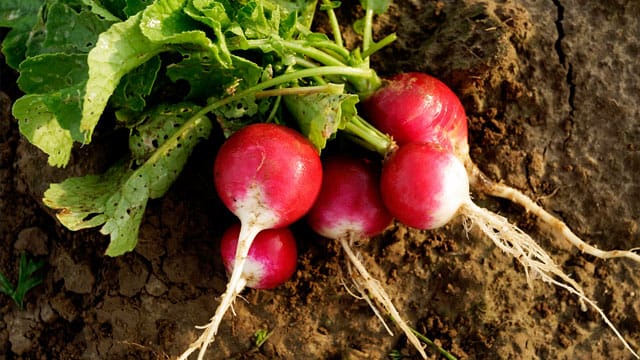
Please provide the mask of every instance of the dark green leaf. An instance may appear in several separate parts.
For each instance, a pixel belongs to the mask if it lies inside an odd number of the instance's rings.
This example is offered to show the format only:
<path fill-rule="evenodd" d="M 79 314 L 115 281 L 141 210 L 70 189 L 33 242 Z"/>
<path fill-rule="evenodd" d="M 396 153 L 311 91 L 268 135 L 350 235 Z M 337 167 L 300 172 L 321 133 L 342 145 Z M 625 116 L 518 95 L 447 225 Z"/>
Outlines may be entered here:
<path fill-rule="evenodd" d="M 126 16 L 126 17 L 130 17 L 145 9 L 147 7 L 153 3 L 153 0 L 126 0 L 126 4 L 128 4 L 124 7 L 123 11 Z"/>
<path fill-rule="evenodd" d="M 89 77 L 86 88 L 86 94 L 83 104 L 80 128 L 86 135 L 86 141 L 90 141 L 92 133 L 100 118 L 110 97 L 123 76 L 161 52 L 172 49 L 176 45 L 187 45 L 211 51 L 212 54 L 219 51 L 203 31 L 197 29 L 197 23 L 181 11 L 185 5 L 185 0 L 158 0 L 143 11 L 131 17 L 125 22 L 117 23 L 100 35 L 97 46 L 88 55 L 89 71 Z"/>
<path fill-rule="evenodd" d="M 36 23 L 38 18 L 38 13 L 45 0 L 5 0 L 0 2 L 0 27 L 7 27 L 12 29 L 6 35 L 2 43 L 2 51 L 5 57 L 6 63 L 12 68 L 17 69 L 20 63 L 26 58 L 25 54 L 27 50 L 26 44 L 30 36 L 31 30 Z"/>
<path fill-rule="evenodd" d="M 159 57 L 155 56 L 145 63 L 124 75 L 114 92 L 110 100 L 113 107 L 121 111 L 126 111 L 136 113 L 143 111 L 146 105 L 146 97 L 150 95 L 161 67 L 161 62 Z"/>
<path fill-rule="evenodd" d="M 44 93 L 57 91 L 74 86 L 86 83 L 88 76 L 88 71 L 87 58 L 86 54 L 74 54 L 56 53 L 54 54 L 43 54 L 29 58 L 22 63 L 19 69 L 20 73 L 18 80 L 18 85 L 23 92 L 27 93 Z M 55 72 L 50 70 L 55 68 Z"/>
<path fill-rule="evenodd" d="M 183 52 L 183 60 L 177 64 L 173 64 L 167 67 L 167 74 L 172 81 L 185 80 L 190 84 L 190 91 L 187 98 L 204 99 L 211 97 L 217 98 L 230 95 L 235 91 L 248 88 L 256 84 L 260 79 L 262 72 L 262 68 L 250 61 L 234 55 L 231 56 L 231 66 L 226 66 L 220 63 L 207 51 Z"/>
<path fill-rule="evenodd" d="M 105 19 L 94 13 L 89 8 L 85 7 L 78 9 L 60 1 L 55 1 L 45 7 L 39 22 L 31 36 L 28 45 L 27 56 L 33 56 L 46 53 L 87 53 L 95 46 L 99 34 L 106 30 L 114 21 Z"/>

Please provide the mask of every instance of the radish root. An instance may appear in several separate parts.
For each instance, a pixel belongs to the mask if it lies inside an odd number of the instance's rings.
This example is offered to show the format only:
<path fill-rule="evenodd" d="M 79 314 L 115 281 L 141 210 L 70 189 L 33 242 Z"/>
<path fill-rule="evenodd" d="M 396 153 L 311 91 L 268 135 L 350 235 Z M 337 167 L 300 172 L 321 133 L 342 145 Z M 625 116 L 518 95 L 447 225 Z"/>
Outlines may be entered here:
<path fill-rule="evenodd" d="M 536 203 L 529 197 L 520 191 L 504 184 L 495 182 L 488 178 L 471 160 L 467 160 L 465 164 L 470 180 L 471 185 L 478 191 L 485 194 L 506 199 L 523 207 L 527 212 L 531 212 L 541 221 L 543 225 L 549 228 L 555 236 L 560 235 L 581 251 L 598 258 L 605 259 L 624 257 L 640 263 L 640 255 L 630 250 L 613 250 L 607 251 L 601 250 L 585 242 L 572 232 L 568 226 L 562 221 L 552 215 Z"/>
<path fill-rule="evenodd" d="M 588 298 L 580 286 L 566 274 L 562 270 L 545 251 L 530 236 L 501 216 L 486 209 L 479 207 L 470 200 L 461 206 L 460 212 L 470 224 L 476 226 L 496 244 L 499 248 L 519 261 L 524 267 L 528 283 L 531 283 L 531 275 L 541 278 L 545 282 L 551 283 L 564 289 L 577 296 L 581 303 L 582 310 L 587 311 L 585 302 L 598 312 L 605 322 L 609 326 L 624 345 L 636 358 L 640 358 L 596 303 Z"/>
<path fill-rule="evenodd" d="M 380 321 L 389 335 L 394 336 L 393 332 L 390 328 L 377 306 L 373 302 L 371 298 L 367 293 L 360 281 L 355 277 L 359 275 L 353 274 L 353 267 L 350 261 L 345 264 L 352 284 L 355 288 L 357 294 L 352 291 L 347 284 L 345 284 L 343 280 L 342 283 L 348 293 L 353 297 L 359 300 L 365 301 L 370 307 L 376 316 Z M 358 253 L 357 255 L 359 259 L 360 258 Z"/>
<path fill-rule="evenodd" d="M 356 235 L 349 233 L 348 239 L 342 236 L 339 241 L 350 262 L 347 264 L 352 279 L 358 290 L 363 296 L 388 331 L 390 331 L 374 304 L 370 300 L 363 290 L 365 289 L 369 296 L 370 296 L 385 309 L 392 319 L 405 334 L 410 343 L 418 350 L 423 359 L 428 359 L 422 345 L 411 329 L 402 318 L 393 304 L 388 294 L 380 284 L 380 282 L 372 277 L 358 257 L 352 250 L 351 245 L 356 237 Z M 351 264 L 356 268 L 358 277 L 351 272 Z"/>
<path fill-rule="evenodd" d="M 209 344 L 213 341 L 224 316 L 237 296 L 244 290 L 247 280 L 242 277 L 243 270 L 252 243 L 256 236 L 262 229 L 256 226 L 245 226 L 243 221 L 240 232 L 233 270 L 224 293 L 214 315 L 206 326 L 197 326 L 198 329 L 203 329 L 204 331 L 198 339 L 189 345 L 189 347 L 177 360 L 186 360 L 195 350 L 200 349 L 197 359 L 202 360 Z"/>

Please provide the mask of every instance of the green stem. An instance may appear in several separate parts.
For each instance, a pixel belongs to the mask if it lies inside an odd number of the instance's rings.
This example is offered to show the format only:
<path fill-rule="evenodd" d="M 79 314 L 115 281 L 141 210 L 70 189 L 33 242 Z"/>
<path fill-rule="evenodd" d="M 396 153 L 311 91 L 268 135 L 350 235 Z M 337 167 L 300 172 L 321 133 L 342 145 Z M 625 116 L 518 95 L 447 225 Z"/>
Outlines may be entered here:
<path fill-rule="evenodd" d="M 365 20 L 363 36 L 363 52 L 364 54 L 373 42 L 372 39 L 372 25 L 373 15 L 374 13 L 372 9 L 367 9 L 365 15 Z"/>
<path fill-rule="evenodd" d="M 345 66 L 323 66 L 319 67 L 299 70 L 281 75 L 257 84 L 244 90 L 240 91 L 234 95 L 215 101 L 198 111 L 192 118 L 197 118 L 203 116 L 219 107 L 226 105 L 234 101 L 254 94 L 259 91 L 267 89 L 285 83 L 307 77 L 337 75 L 361 78 L 368 78 L 375 77 L 375 72 L 370 69 L 362 69 Z"/>
<path fill-rule="evenodd" d="M 295 64 L 301 66 L 305 68 L 312 68 L 320 66 L 317 63 L 310 61 L 303 57 L 299 56 L 294 56 Z"/>
<path fill-rule="evenodd" d="M 307 56 L 327 66 L 344 66 L 345 63 L 333 55 L 321 50 L 322 47 L 326 48 L 332 51 L 342 58 L 346 60 L 349 56 L 348 52 L 343 48 L 338 47 L 332 42 L 320 42 L 316 43 L 312 46 L 309 46 L 306 41 L 286 40 L 258 39 L 254 40 L 248 40 L 247 43 L 250 49 L 255 48 L 261 48 L 270 45 L 274 40 L 284 47 L 296 53 Z"/>
<path fill-rule="evenodd" d="M 342 67 L 350 66 L 330 54 L 315 47 L 308 45 L 302 41 L 288 41 L 278 40 L 282 46 L 300 55 L 306 56 L 320 63 L 319 67 L 334 66 Z M 346 79 L 353 87 L 358 95 L 362 98 L 366 98 L 374 91 L 381 86 L 381 81 L 377 75 L 373 72 L 372 76 L 366 77 L 351 76 L 346 75 Z M 248 43 L 250 48 L 260 48 L 269 44 L 271 40 L 263 39 L 258 40 L 250 40 Z M 369 69 L 368 59 L 358 66 L 362 70 Z M 340 49 L 334 48 L 330 50 L 338 50 Z M 350 54 L 346 54 L 347 59 Z M 319 46 L 318 44 L 314 44 L 314 46 Z M 302 66 L 309 66 L 304 64 Z M 343 47 L 342 50 L 346 51 Z M 341 56 L 344 54 L 338 54 Z"/>
<path fill-rule="evenodd" d="M 295 52 L 309 57 L 325 65 L 330 66 L 344 66 L 345 63 L 337 59 L 333 56 L 317 48 L 313 47 L 297 42 L 290 41 L 286 41 L 282 43 L 286 48 Z"/>
<path fill-rule="evenodd" d="M 280 104 L 282 100 L 282 96 L 277 96 L 275 99 L 275 101 L 273 106 L 269 114 L 266 119 L 266 122 L 272 122 L 274 118 L 278 112 L 279 107 L 280 109 Z"/>
<path fill-rule="evenodd" d="M 397 35 L 394 33 L 392 33 L 381 40 L 377 42 L 371 43 L 369 47 L 368 48 L 363 50 L 362 57 L 365 58 L 369 57 L 372 54 L 376 52 L 382 48 L 388 45 L 397 39 Z"/>
<path fill-rule="evenodd" d="M 385 158 L 398 148 L 393 139 L 376 128 L 359 116 L 357 116 L 347 123 L 343 131 L 349 135 L 353 141 L 368 149 L 378 153 Z"/>
<path fill-rule="evenodd" d="M 343 41 L 338 21 L 332 6 L 330 0 L 323 0 L 324 4 L 327 5 L 328 9 L 326 11 L 329 18 L 329 22 L 332 30 L 333 37 L 335 42 L 339 47 L 344 48 Z"/>
<path fill-rule="evenodd" d="M 315 68 L 319 66 L 318 64 L 310 61 L 302 57 L 296 56 L 294 57 L 295 63 L 295 64 L 303 67 L 304 68 Z M 324 78 L 317 76 L 313 76 L 315 77 L 312 77 L 315 82 L 320 85 L 326 85 L 327 83 Z"/>
<path fill-rule="evenodd" d="M 314 86 L 292 87 L 280 88 L 268 90 L 258 91 L 253 95 L 257 98 L 262 98 L 279 96 L 290 95 L 303 95 L 317 93 L 342 94 L 344 89 L 344 85 L 338 84 L 325 84 L 327 85 Z"/>
<path fill-rule="evenodd" d="M 433 342 L 428 338 L 416 330 L 412 328 L 411 329 L 411 330 L 420 340 L 428 345 L 433 347 L 442 355 L 447 359 L 450 360 L 457 360 L 454 356 L 444 349 Z"/>

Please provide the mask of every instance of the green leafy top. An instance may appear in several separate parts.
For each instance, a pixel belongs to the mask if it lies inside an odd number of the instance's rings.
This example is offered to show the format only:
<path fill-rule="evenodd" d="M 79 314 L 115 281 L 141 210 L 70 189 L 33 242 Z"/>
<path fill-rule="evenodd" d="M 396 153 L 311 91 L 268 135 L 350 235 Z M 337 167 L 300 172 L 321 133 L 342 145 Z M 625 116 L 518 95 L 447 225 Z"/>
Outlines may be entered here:
<path fill-rule="evenodd" d="M 357 117 L 356 103 L 381 84 L 379 78 L 369 69 L 367 55 L 394 39 L 389 37 L 377 44 L 369 40 L 360 49 L 346 50 L 333 15 L 333 38 L 310 30 L 317 0 L 154 0 L 29 0 L 14 4 L 0 3 L 0 26 L 12 28 L 2 43 L 7 62 L 21 73 L 17 84 L 25 94 L 14 102 L 13 111 L 23 135 L 49 156 L 49 165 L 63 167 L 68 163 L 75 144 L 89 143 L 101 118 L 115 115 L 117 126 L 128 128 L 131 134 L 129 155 L 103 174 L 73 178 L 50 186 L 44 197 L 45 204 L 59 211 L 58 219 L 71 230 L 101 226 L 101 231 L 112 238 L 106 254 L 117 255 L 133 249 L 137 240 L 137 232 L 148 199 L 162 196 L 178 175 L 194 146 L 212 131 L 211 116 L 227 135 L 251 122 L 269 121 L 293 125 L 289 118 L 294 117 L 296 125 L 321 151 L 340 129 L 357 137 L 370 136 L 371 132 L 359 131 L 362 121 Z M 381 11 L 389 2 L 370 1 L 363 5 L 368 13 Z M 325 0 L 322 9 L 332 15 L 334 4 Z M 185 92 L 167 90 L 184 86 Z"/>

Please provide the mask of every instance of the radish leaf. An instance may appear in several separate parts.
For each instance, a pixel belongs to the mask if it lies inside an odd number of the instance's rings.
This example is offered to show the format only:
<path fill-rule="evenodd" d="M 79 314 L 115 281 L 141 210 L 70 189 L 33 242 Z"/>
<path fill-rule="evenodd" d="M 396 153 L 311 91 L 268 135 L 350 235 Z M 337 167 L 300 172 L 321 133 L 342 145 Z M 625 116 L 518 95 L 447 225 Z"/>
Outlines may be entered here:
<path fill-rule="evenodd" d="M 48 162 L 50 166 L 63 166 L 68 163 L 73 145 L 73 139 L 70 131 L 62 128 L 59 123 L 55 115 L 51 113 L 43 101 L 43 97 L 39 95 L 26 95 L 19 99 L 14 103 L 13 110 L 14 116 L 19 119 L 19 125 L 20 131 L 30 142 L 49 155 Z"/>
<path fill-rule="evenodd" d="M 85 142 L 90 142 L 92 133 L 106 105 L 109 98 L 116 88 L 121 78 L 130 71 L 162 51 L 162 44 L 151 43 L 142 33 L 140 29 L 141 14 L 139 13 L 126 21 L 115 24 L 105 32 L 101 34 L 95 48 L 88 54 L 88 62 L 89 68 L 86 89 L 86 95 L 83 101 L 82 112 L 82 118 L 80 124 L 80 130 L 85 132 Z"/>
<path fill-rule="evenodd" d="M 359 100 L 358 96 L 354 94 L 342 94 L 318 93 L 317 94 L 301 95 L 293 95 L 284 97 L 287 108 L 297 120 L 300 130 L 315 146 L 318 150 L 322 150 L 326 145 L 327 140 L 333 138 L 339 129 L 343 129 L 350 120 L 357 115 L 356 105 Z"/>
<path fill-rule="evenodd" d="M 179 174 L 196 144 L 202 139 L 209 136 L 212 126 L 208 118 L 200 117 L 182 127 L 169 126 L 162 135 L 157 138 L 158 147 L 140 167 L 134 168 L 122 161 L 113 166 L 103 174 L 69 178 L 61 183 L 51 185 L 44 195 L 43 202 L 52 209 L 58 210 L 57 216 L 61 223 L 72 231 L 102 225 L 101 234 L 110 235 L 110 243 L 105 254 L 112 256 L 117 256 L 132 250 L 137 243 L 139 226 L 148 200 L 163 196 Z M 165 107 L 147 114 L 149 124 L 165 122 L 181 125 L 187 104 L 179 104 L 171 107 Z M 169 137 L 169 128 L 173 129 Z M 195 107 L 189 104 L 189 108 Z"/>
<path fill-rule="evenodd" d="M 44 0 L 22 0 L 20 1 L 4 1 L 0 2 L 0 27 L 7 27 L 12 28 L 5 36 L 1 47 L 7 64 L 14 69 L 18 69 L 20 62 L 24 60 L 26 56 L 26 46 L 32 28 L 38 19 L 38 12 Z"/>
<path fill-rule="evenodd" d="M 85 132 L 85 141 L 89 143 L 93 131 L 112 94 L 123 76 L 159 53 L 171 49 L 171 44 L 187 44 L 194 45 L 198 48 L 210 50 L 213 55 L 219 51 L 204 32 L 196 29 L 197 23 L 181 11 L 187 2 L 183 0 L 159 0 L 124 22 L 114 24 L 110 29 L 100 35 L 96 46 L 88 55 L 89 77 L 86 89 L 86 94 L 83 104 L 80 130 Z"/>
<path fill-rule="evenodd" d="M 111 105 L 120 112 L 135 113 L 139 113 L 143 111 L 146 105 L 146 97 L 150 95 L 161 67 L 161 62 L 159 57 L 155 56 L 140 66 L 123 76 L 118 86 L 115 90 L 110 100 Z"/>

